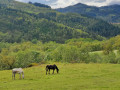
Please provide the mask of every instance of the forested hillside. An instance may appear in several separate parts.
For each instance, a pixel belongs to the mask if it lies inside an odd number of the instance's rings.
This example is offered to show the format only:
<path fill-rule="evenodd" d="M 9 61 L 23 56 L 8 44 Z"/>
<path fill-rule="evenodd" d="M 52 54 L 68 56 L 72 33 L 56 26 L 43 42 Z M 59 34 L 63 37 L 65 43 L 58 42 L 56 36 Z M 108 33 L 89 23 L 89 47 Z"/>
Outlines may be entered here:
<path fill-rule="evenodd" d="M 110 37 L 115 36 L 120 33 L 120 30 L 116 27 L 101 20 L 96 19 L 82 15 L 69 13 L 67 14 L 63 14 L 51 9 L 51 8 L 38 7 L 34 5 L 30 4 L 23 3 L 12 0 L 3 0 L 5 1 L 0 1 L 1 6 L 0 7 L 0 20 L 1 24 L 0 29 L 1 38 L 0 41 L 9 42 L 14 42 L 29 41 L 33 41 L 40 40 L 44 42 L 53 41 L 61 43 L 64 43 L 66 40 L 74 38 L 81 38 L 79 37 L 85 38 L 89 38 L 101 40 L 105 37 L 109 38 Z"/>
<path fill-rule="evenodd" d="M 102 19 L 108 22 L 115 23 L 120 23 L 120 5 L 113 5 L 100 7 L 90 6 L 84 4 L 78 3 L 78 4 L 71 6 L 69 6 L 65 8 L 61 8 L 57 9 L 57 11 L 64 12 L 64 13 L 68 12 L 72 12 L 76 13 L 83 14 L 96 18 Z"/>
<path fill-rule="evenodd" d="M 0 26 L 1 36 L 0 34 L 1 39 L 0 40 L 6 42 L 14 42 L 29 41 L 40 40 L 44 42 L 52 41 L 56 41 L 57 42 L 62 43 L 69 39 L 74 38 L 85 37 L 89 37 L 88 33 L 84 32 L 79 29 L 75 29 L 68 26 L 62 25 L 64 24 L 56 23 L 56 22 L 52 20 L 52 18 L 56 18 L 51 14 L 55 14 L 56 16 L 56 13 L 52 13 L 55 11 L 53 9 L 53 11 L 46 8 L 40 8 L 41 9 L 40 12 L 45 11 L 42 13 L 37 13 L 37 15 L 34 11 L 30 13 L 29 10 L 26 13 L 24 10 L 12 9 L 12 7 L 2 6 L 0 8 L 0 22 L 1 22 Z M 38 9 L 39 12 L 39 8 L 37 7 L 33 6 L 33 7 L 34 8 Z M 28 9 L 33 10 L 31 9 L 32 7 L 30 8 L 25 9 L 27 10 Z M 25 4 L 29 6 L 30 6 L 29 4 Z M 51 15 L 51 17 L 48 16 Z M 48 10 L 49 12 L 46 11 Z M 17 3 L 19 3 L 18 1 Z M 24 4 L 23 5 L 24 7 Z"/>
<path fill-rule="evenodd" d="M 111 23 L 114 25 L 120 28 L 120 23 Z"/>
<path fill-rule="evenodd" d="M 33 14 L 31 14 L 17 10 L 12 9 L 8 9 L 1 7 L 0 10 L 0 28 L 1 34 L 0 32 L 1 41 L 8 42 L 20 42 L 24 40 L 26 41 L 39 40 L 44 41 L 42 42 L 54 41 L 62 43 L 67 40 L 71 38 L 89 37 L 89 35 L 88 34 L 84 32 L 79 29 L 75 29 L 64 25 L 62 24 L 56 23 L 47 19 L 38 17 Z"/>

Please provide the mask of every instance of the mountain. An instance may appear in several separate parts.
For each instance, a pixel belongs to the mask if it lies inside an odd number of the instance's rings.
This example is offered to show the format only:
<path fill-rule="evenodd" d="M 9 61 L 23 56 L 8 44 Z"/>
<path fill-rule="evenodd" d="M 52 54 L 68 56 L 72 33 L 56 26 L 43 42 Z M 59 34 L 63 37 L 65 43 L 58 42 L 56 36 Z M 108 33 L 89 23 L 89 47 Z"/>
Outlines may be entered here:
<path fill-rule="evenodd" d="M 13 9 L 8 8 L 0 7 L 0 37 L 0 41 L 5 41 L 13 43 L 14 42 L 20 42 L 24 40 L 25 41 L 40 40 L 44 42 L 51 41 L 55 41 L 61 43 L 62 43 L 67 40 L 73 38 L 79 37 L 84 37 L 84 34 L 86 37 L 90 37 L 89 36 L 88 34 L 84 32 L 79 29 L 75 29 L 64 25 L 62 24 L 56 23 L 47 19 L 40 17 L 34 14 L 28 13 Z"/>
<path fill-rule="evenodd" d="M 88 16 L 90 16 L 96 18 L 102 19 L 108 22 L 113 23 L 120 23 L 120 5 L 113 5 L 100 7 L 90 6 L 84 4 L 78 3 L 78 4 L 71 6 L 69 6 L 65 8 L 61 8 L 57 9 L 57 11 L 65 13 L 67 12 L 71 12 L 75 13 L 84 14 Z"/>
<path fill-rule="evenodd" d="M 32 4 L 39 7 L 52 8 L 50 6 L 43 4 L 35 2 L 36 3 L 29 2 L 29 4 Z"/>
<path fill-rule="evenodd" d="M 36 6 L 31 4 L 23 3 L 12 0 L 1 0 L 0 3 L 0 41 L 14 43 L 14 42 L 31 41 L 39 40 L 43 42 L 45 42 L 54 41 L 60 43 L 64 43 L 66 40 L 74 38 L 90 38 L 100 40 L 104 40 L 102 39 L 107 38 L 115 36 L 119 34 L 120 34 L 120 32 L 119 28 L 102 20 L 96 19 L 82 15 L 71 13 L 64 14 L 51 9 L 52 8 L 40 7 Z"/>

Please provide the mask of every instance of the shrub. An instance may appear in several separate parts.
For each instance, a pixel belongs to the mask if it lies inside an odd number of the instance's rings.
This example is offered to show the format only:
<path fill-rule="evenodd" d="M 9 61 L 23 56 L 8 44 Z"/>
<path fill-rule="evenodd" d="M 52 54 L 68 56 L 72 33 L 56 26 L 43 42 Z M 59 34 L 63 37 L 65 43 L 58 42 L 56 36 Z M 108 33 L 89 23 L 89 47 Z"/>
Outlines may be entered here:
<path fill-rule="evenodd" d="M 32 63 L 27 66 L 28 67 L 38 66 L 40 64 L 36 63 Z"/>

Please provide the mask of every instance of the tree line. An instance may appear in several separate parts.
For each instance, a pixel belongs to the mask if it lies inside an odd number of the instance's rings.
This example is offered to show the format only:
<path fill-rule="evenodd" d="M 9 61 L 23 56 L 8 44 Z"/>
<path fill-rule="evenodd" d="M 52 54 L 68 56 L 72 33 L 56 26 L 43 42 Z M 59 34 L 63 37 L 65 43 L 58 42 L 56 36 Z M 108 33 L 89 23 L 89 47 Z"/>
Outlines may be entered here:
<path fill-rule="evenodd" d="M 103 41 L 93 40 L 89 38 L 85 39 L 83 38 L 77 39 L 73 39 L 67 40 L 65 44 L 62 44 L 54 42 L 43 43 L 39 41 L 28 42 L 16 43 L 7 43 L 1 42 L 0 45 L 0 69 L 10 69 L 14 67 L 27 67 L 33 63 L 46 63 L 50 61 L 57 62 L 61 62 L 66 63 L 64 62 L 73 63 L 113 63 L 115 64 L 120 63 L 120 43 L 120 36 L 118 36 L 113 38 L 112 39 Z"/>

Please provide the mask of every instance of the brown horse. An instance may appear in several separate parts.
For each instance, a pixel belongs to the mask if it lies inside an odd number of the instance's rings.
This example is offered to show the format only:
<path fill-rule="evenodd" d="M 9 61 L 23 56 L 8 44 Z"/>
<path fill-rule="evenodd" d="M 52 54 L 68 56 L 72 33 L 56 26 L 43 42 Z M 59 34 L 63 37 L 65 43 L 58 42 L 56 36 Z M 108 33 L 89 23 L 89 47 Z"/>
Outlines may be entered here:
<path fill-rule="evenodd" d="M 47 65 L 46 68 L 46 76 L 49 69 L 49 75 L 50 73 L 50 69 L 54 70 L 53 71 L 53 75 L 54 73 L 55 68 L 58 74 L 59 70 L 58 67 L 54 64 L 55 65 Z"/>

